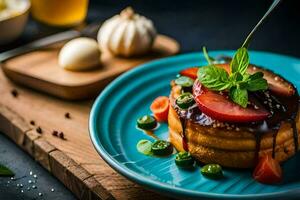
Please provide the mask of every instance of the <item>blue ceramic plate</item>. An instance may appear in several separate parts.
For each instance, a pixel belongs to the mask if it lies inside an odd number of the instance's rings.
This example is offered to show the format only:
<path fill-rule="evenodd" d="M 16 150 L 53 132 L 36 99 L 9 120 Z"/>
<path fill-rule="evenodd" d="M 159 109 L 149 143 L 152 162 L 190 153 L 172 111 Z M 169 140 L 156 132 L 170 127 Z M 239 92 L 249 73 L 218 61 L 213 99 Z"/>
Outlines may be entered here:
<path fill-rule="evenodd" d="M 300 197 L 300 156 L 295 156 L 284 164 L 284 180 L 282 184 L 273 186 L 260 184 L 253 180 L 251 174 L 251 170 L 242 170 L 224 169 L 225 178 L 221 180 L 211 180 L 207 179 L 200 174 L 200 168 L 190 171 L 181 170 L 177 168 L 174 162 L 174 156 L 163 158 L 148 157 L 137 152 L 136 147 L 137 142 L 142 139 L 153 139 L 136 129 L 136 119 L 143 115 L 151 113 L 149 109 L 150 104 L 156 97 L 161 95 L 168 96 L 170 88 L 170 81 L 175 78 L 179 71 L 188 67 L 205 65 L 206 61 L 201 53 L 192 53 L 159 60 L 142 65 L 124 74 L 111 83 L 101 94 L 95 102 L 91 112 L 89 125 L 91 138 L 95 147 L 104 160 L 114 169 L 131 180 L 148 188 L 166 195 L 172 196 L 176 198 L 190 198 L 194 199 L 201 198 L 250 199 L 283 198 Z M 298 59 L 281 55 L 262 52 L 250 52 L 250 58 L 252 63 L 268 68 L 283 76 L 300 88 L 300 60 Z M 155 133 L 162 139 L 168 139 L 168 129 L 167 124 L 162 124 Z M 216 51 L 209 54 L 212 56 L 225 55 L 232 56 L 233 51 Z"/>

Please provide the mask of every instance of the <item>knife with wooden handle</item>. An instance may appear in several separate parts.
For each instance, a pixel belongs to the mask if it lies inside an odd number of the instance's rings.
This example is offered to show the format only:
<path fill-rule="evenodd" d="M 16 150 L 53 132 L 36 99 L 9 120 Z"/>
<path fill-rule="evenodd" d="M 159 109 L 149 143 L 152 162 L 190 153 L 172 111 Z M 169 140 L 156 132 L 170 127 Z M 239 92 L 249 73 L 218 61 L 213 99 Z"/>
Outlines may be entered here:
<path fill-rule="evenodd" d="M 52 35 L 39 39 L 19 47 L 2 53 L 0 55 L 0 63 L 3 62 L 20 55 L 31 52 L 56 43 L 68 40 L 78 37 L 83 36 L 93 37 L 95 33 L 96 33 L 100 26 L 99 23 L 94 23 L 85 27 L 82 31 L 74 30 L 70 30 Z"/>

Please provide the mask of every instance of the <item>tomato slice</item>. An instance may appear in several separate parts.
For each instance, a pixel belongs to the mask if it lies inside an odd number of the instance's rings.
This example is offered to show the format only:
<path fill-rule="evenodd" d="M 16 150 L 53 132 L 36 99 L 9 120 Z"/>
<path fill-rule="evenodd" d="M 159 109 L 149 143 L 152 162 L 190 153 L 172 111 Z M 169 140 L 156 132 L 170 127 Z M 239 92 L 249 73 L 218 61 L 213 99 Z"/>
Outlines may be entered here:
<path fill-rule="evenodd" d="M 275 74 L 269 70 L 258 67 L 254 65 L 250 65 L 247 70 L 248 73 L 252 74 L 259 71 L 264 73 L 264 77 L 267 81 L 269 85 L 269 89 L 275 93 L 280 95 L 287 96 L 292 96 L 295 92 L 295 88 L 292 86 L 293 85 L 281 77 Z M 197 67 L 191 67 L 193 68 L 188 68 L 180 72 L 181 75 L 191 77 L 189 78 L 196 79 L 197 77 L 197 72 L 199 68 Z M 230 73 L 230 65 L 229 63 L 225 63 L 223 64 L 216 64 L 216 66 L 218 66 Z"/>
<path fill-rule="evenodd" d="M 269 89 L 273 92 L 279 95 L 287 96 L 291 96 L 294 95 L 295 91 L 295 89 L 291 83 L 287 81 L 283 78 L 272 72 L 272 71 L 251 65 L 252 66 L 248 67 L 248 73 L 252 74 L 259 71 L 264 73 L 264 77 L 267 81 L 269 86 Z"/>
<path fill-rule="evenodd" d="M 181 71 L 180 70 L 180 75 L 189 77 L 193 79 L 196 79 L 197 78 L 197 74 L 199 67 L 191 67 L 193 68 L 188 68 Z"/>
<path fill-rule="evenodd" d="M 159 96 L 153 101 L 150 107 L 150 109 L 153 113 L 156 120 L 160 122 L 164 122 L 168 120 L 169 102 L 169 98 L 165 96 Z"/>
<path fill-rule="evenodd" d="M 262 157 L 259 159 L 259 162 L 254 171 L 253 174 L 254 179 L 261 183 L 270 184 L 279 183 L 282 179 L 282 170 L 280 165 L 278 161 L 273 158 L 272 157 L 271 155 L 267 155 Z"/>
<path fill-rule="evenodd" d="M 181 71 L 180 70 L 180 75 L 189 77 L 193 79 L 197 79 L 197 74 L 199 67 L 193 67 L 185 69 Z M 229 64 L 225 63 L 226 64 L 216 64 L 216 66 L 218 66 L 224 69 L 229 73 L 230 72 L 230 68 Z"/>
<path fill-rule="evenodd" d="M 253 74 L 256 72 L 263 72 L 265 80 L 266 79 L 267 80 L 269 89 L 273 92 L 279 95 L 287 96 L 291 96 L 295 93 L 295 89 L 292 84 L 287 81 L 281 77 L 271 71 L 270 70 L 255 66 L 256 65 L 250 65 L 247 70 L 247 71 L 249 74 Z M 230 73 L 230 64 L 228 63 L 224 63 L 226 64 L 218 64 L 216 65 L 224 69 L 229 73 Z"/>
<path fill-rule="evenodd" d="M 201 85 L 201 83 L 197 80 L 196 80 L 193 87 L 193 94 L 196 102 L 201 111 L 214 119 L 225 122 L 251 122 L 264 120 L 268 117 L 269 113 L 268 111 L 264 109 L 261 105 L 256 104 L 258 107 L 258 109 L 250 108 L 249 107 L 245 108 L 242 107 L 229 100 L 228 96 L 221 94 L 217 92 L 211 91 Z"/>

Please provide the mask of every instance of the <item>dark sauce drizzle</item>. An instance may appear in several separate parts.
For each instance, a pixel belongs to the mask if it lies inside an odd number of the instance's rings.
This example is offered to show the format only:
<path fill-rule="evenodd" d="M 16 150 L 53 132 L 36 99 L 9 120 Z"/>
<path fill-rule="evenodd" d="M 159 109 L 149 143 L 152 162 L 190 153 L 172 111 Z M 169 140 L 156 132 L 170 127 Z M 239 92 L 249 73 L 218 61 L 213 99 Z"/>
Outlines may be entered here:
<path fill-rule="evenodd" d="M 298 114 L 299 104 L 299 97 L 296 87 L 295 91 L 294 95 L 288 97 L 279 95 L 269 90 L 262 92 L 252 92 L 249 96 L 250 102 L 254 102 L 254 104 L 249 106 L 253 106 L 257 105 L 265 107 L 271 114 L 266 120 L 258 122 L 246 123 L 225 123 L 230 127 L 235 127 L 241 130 L 245 130 L 253 133 L 256 139 L 255 164 L 258 160 L 261 143 L 262 135 L 266 133 L 272 133 L 273 137 L 272 153 L 273 159 L 275 156 L 276 138 L 282 122 L 289 122 L 293 130 L 293 137 L 295 149 L 296 153 L 298 149 L 298 133 L 296 125 L 296 119 Z M 186 128 L 187 120 L 191 120 L 193 123 L 197 123 L 203 126 L 211 126 L 215 127 L 216 120 L 213 119 L 201 112 L 197 105 L 195 104 L 186 110 L 181 109 L 175 103 L 172 105 L 179 116 L 182 127 L 182 144 L 185 151 L 188 151 L 188 143 L 186 135 Z"/>
<path fill-rule="evenodd" d="M 291 126 L 292 124 L 293 134 L 294 140 L 295 152 L 297 152 L 299 144 L 298 146 L 298 133 L 295 120 L 293 122 L 292 120 Z"/>

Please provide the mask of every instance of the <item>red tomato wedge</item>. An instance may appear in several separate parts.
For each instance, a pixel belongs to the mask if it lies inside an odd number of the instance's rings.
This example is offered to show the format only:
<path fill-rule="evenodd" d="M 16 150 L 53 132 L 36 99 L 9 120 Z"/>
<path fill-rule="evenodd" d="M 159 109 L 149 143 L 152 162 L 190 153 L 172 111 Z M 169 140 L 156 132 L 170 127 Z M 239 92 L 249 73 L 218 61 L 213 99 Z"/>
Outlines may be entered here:
<path fill-rule="evenodd" d="M 159 96 L 153 101 L 150 107 L 150 109 L 153 113 L 156 120 L 160 122 L 164 122 L 168 120 L 169 102 L 169 98 L 165 96 Z"/>
<path fill-rule="evenodd" d="M 254 65 L 250 65 L 247 70 L 248 74 L 252 74 L 259 71 L 264 73 L 264 77 L 267 81 L 269 85 L 269 89 L 275 93 L 280 95 L 287 96 L 292 96 L 295 92 L 295 88 L 287 81 L 281 77 L 275 74 L 269 70 L 258 67 Z M 189 78 L 196 79 L 197 77 L 197 72 L 199 68 L 197 67 L 191 67 L 193 68 L 188 68 L 180 72 L 181 75 L 191 77 Z M 218 64 L 216 65 L 226 70 L 229 74 L 230 72 L 230 66 L 229 62 L 224 64 Z"/>
<path fill-rule="evenodd" d="M 271 155 L 267 155 L 262 157 L 259 159 L 259 162 L 254 171 L 253 174 L 254 179 L 261 183 L 270 184 L 279 183 L 282 179 L 282 170 L 280 165 L 278 161 L 273 158 L 272 157 Z"/>
<path fill-rule="evenodd" d="M 180 70 L 180 75 L 189 77 L 193 79 L 196 79 L 197 78 L 197 74 L 199 67 L 191 67 L 193 68 L 188 68 L 181 71 Z"/>
<path fill-rule="evenodd" d="M 180 70 L 180 75 L 190 77 L 190 78 L 195 79 L 197 78 L 197 74 L 199 67 L 191 67 L 193 68 L 188 68 L 181 71 Z M 225 63 L 227 64 L 218 64 L 216 65 L 224 69 L 229 73 L 230 72 L 230 68 L 229 64 Z"/>
<path fill-rule="evenodd" d="M 288 96 L 292 96 L 295 92 L 295 88 L 292 86 L 293 85 L 281 77 L 277 75 L 271 71 L 270 70 L 255 66 L 256 65 L 249 65 L 247 71 L 249 74 L 253 74 L 256 72 L 263 72 L 264 76 L 264 77 L 267 81 L 269 86 L 269 89 L 273 92 L 279 95 Z M 230 64 L 226 63 L 224 64 L 220 64 L 216 65 L 224 69 L 229 73 L 230 71 Z"/>
<path fill-rule="evenodd" d="M 201 85 L 201 83 L 197 80 L 196 80 L 193 87 L 193 94 L 196 102 L 201 111 L 214 119 L 225 122 L 248 122 L 259 121 L 263 120 L 267 118 L 270 113 L 261 106 L 257 109 L 251 108 L 244 108 L 238 105 L 231 101 L 228 97 L 217 92 L 211 91 Z"/>
<path fill-rule="evenodd" d="M 248 73 L 252 74 L 259 71 L 264 73 L 264 78 L 267 80 L 269 87 L 270 90 L 279 95 L 286 96 L 290 96 L 294 95 L 295 91 L 295 89 L 292 84 L 287 81 L 281 77 L 273 73 L 272 71 L 258 67 L 254 66 L 255 65 L 250 65 L 247 70 Z"/>

